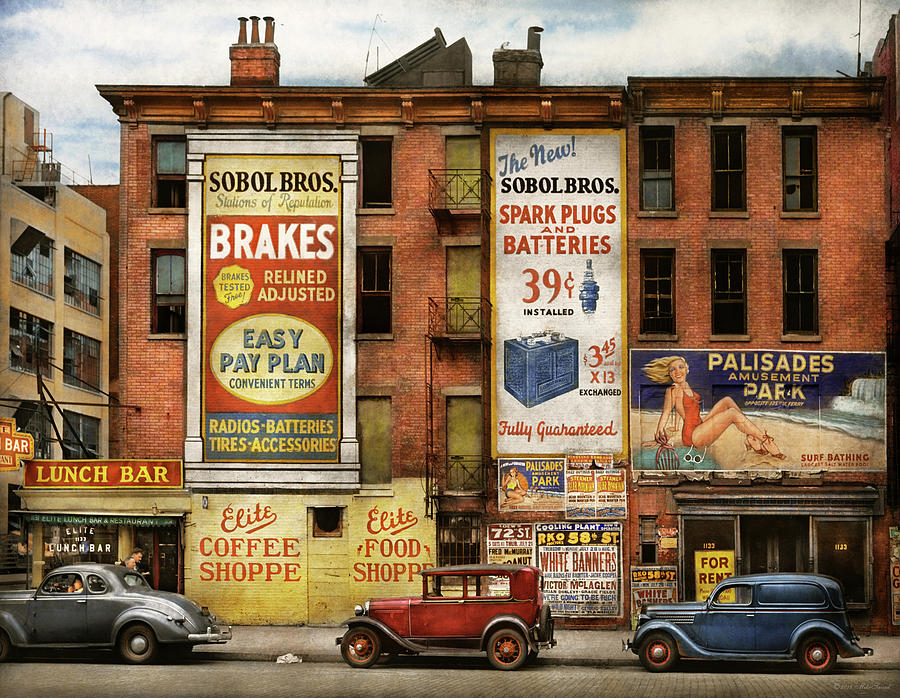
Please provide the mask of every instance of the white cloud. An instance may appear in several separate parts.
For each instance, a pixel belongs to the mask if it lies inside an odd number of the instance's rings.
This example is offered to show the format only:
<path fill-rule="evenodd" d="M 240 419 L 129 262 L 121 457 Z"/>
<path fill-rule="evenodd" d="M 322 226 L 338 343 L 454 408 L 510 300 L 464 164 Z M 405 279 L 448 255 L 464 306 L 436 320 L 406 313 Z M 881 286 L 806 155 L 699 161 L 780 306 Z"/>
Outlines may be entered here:
<path fill-rule="evenodd" d="M 228 84 L 229 76 L 228 46 L 237 40 L 238 16 L 271 14 L 276 20 L 275 39 L 281 54 L 282 84 L 362 84 L 370 40 L 369 73 L 384 65 L 431 37 L 439 26 L 449 44 L 464 36 L 472 51 L 475 83 L 490 84 L 493 79 L 491 52 L 506 41 L 514 48 L 524 48 L 528 26 L 543 26 L 544 84 L 623 84 L 629 75 L 835 75 L 836 68 L 852 74 L 856 64 L 857 0 L 593 0 L 524 1 L 504 0 L 362 0 L 358 2 L 275 0 L 166 1 L 160 0 L 36 0 L 18 3 L 0 0 L 0 35 L 4 36 L 4 50 L 0 58 L 0 89 L 10 90 L 42 113 L 42 125 L 56 132 L 55 156 L 86 176 L 89 153 L 95 181 L 116 181 L 118 123 L 108 104 L 98 96 L 94 84 Z M 897 7 L 891 0 L 863 0 L 862 60 L 868 60 Z"/>

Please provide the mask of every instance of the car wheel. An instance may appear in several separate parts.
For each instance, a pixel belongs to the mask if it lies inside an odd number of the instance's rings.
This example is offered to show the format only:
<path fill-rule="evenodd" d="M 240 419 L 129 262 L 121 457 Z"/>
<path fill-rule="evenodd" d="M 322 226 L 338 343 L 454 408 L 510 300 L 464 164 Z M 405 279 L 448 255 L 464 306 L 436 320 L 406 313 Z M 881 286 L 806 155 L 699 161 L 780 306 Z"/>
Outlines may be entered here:
<path fill-rule="evenodd" d="M 488 659 L 493 667 L 502 670 L 514 670 L 519 668 L 526 662 L 529 649 L 524 637 L 519 631 L 512 629 L 502 629 L 492 634 L 488 642 L 487 649 Z"/>
<path fill-rule="evenodd" d="M 678 664 L 679 656 L 677 645 L 671 637 L 664 633 L 653 633 L 648 636 L 641 646 L 639 652 L 640 661 L 647 670 L 653 672 L 662 672 L 671 670 Z"/>
<path fill-rule="evenodd" d="M 9 658 L 12 651 L 12 646 L 9 637 L 5 631 L 0 630 L 0 662 L 2 662 Z"/>
<path fill-rule="evenodd" d="M 344 635 L 341 645 L 342 657 L 349 666 L 357 668 L 368 668 L 374 665 L 381 655 L 381 640 L 379 634 L 375 631 L 364 626 L 350 629 Z"/>
<path fill-rule="evenodd" d="M 836 650 L 833 641 L 824 636 L 816 635 L 803 640 L 800 645 L 797 659 L 804 671 L 810 674 L 825 674 L 831 671 L 836 661 Z"/>
<path fill-rule="evenodd" d="M 551 630 L 553 621 L 552 620 L 550 604 L 546 602 L 542 607 L 539 620 L 540 626 L 540 639 L 543 643 L 550 639 Z"/>
<path fill-rule="evenodd" d="M 158 643 L 154 633 L 149 627 L 137 623 L 126 628 L 120 633 L 117 644 L 119 653 L 124 662 L 131 664 L 143 664 L 150 663 L 156 656 L 158 649 Z"/>

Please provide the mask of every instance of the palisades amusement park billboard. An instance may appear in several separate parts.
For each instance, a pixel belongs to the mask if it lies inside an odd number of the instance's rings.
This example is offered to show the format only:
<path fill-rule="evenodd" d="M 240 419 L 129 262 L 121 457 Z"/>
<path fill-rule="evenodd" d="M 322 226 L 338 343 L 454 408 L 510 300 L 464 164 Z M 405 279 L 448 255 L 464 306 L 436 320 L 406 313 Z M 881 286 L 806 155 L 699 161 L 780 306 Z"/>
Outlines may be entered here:
<path fill-rule="evenodd" d="M 338 157 L 322 156 L 210 156 L 206 159 L 204 188 L 203 413 L 206 461 L 337 462 L 340 427 L 341 228 Z"/>
<path fill-rule="evenodd" d="M 547 130 L 494 130 L 491 145 L 493 196 L 491 275 L 493 312 L 493 453 L 500 454 L 623 453 L 627 440 L 627 415 L 623 398 L 625 343 L 625 231 L 624 131 L 605 130 L 552 131 Z"/>
<path fill-rule="evenodd" d="M 877 471 L 886 469 L 885 391 L 886 357 L 884 353 L 762 350 L 735 351 L 654 349 L 631 351 L 631 436 L 634 469 L 651 470 L 805 470 Z"/>

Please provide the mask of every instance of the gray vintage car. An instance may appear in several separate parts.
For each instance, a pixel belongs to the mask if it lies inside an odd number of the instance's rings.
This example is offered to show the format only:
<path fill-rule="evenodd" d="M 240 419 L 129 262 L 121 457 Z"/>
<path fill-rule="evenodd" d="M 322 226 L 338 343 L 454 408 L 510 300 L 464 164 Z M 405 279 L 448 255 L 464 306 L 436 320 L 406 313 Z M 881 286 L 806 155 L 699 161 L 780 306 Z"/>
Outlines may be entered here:
<path fill-rule="evenodd" d="M 231 627 L 220 626 L 214 616 L 182 595 L 152 589 L 140 574 L 123 566 L 96 564 L 79 564 L 57 568 L 34 590 L 0 592 L 0 661 L 5 660 L 13 648 L 76 648 L 97 647 L 116 648 L 124 661 L 135 665 L 152 661 L 160 649 L 187 650 L 198 643 L 220 643 L 231 639 Z"/>

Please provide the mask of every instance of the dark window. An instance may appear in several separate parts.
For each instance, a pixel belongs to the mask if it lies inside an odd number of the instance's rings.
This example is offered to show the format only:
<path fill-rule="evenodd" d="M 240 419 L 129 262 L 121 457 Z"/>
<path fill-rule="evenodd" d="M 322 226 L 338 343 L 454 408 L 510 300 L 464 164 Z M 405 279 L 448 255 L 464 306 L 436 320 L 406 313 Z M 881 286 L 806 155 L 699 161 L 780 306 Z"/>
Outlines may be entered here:
<path fill-rule="evenodd" d="M 152 258 L 153 269 L 152 274 L 153 289 L 152 333 L 185 333 L 185 258 L 183 250 L 154 250 Z"/>
<path fill-rule="evenodd" d="M 641 564 L 655 564 L 657 561 L 657 540 L 656 517 L 640 517 L 640 538 Z"/>
<path fill-rule="evenodd" d="M 49 296 L 53 296 L 53 243 L 51 239 L 32 226 L 27 226 L 11 245 L 11 277 L 13 281 L 24 285 L 38 292 Z"/>
<path fill-rule="evenodd" d="M 438 565 L 475 564 L 480 563 L 481 545 L 481 516 L 472 514 L 440 514 L 438 520 L 438 538 L 439 542 L 438 557 Z"/>
<path fill-rule="evenodd" d="M 783 333 L 816 334 L 818 331 L 817 250 L 783 250 Z"/>
<path fill-rule="evenodd" d="M 77 253 L 66 247 L 65 252 L 65 300 L 67 304 L 95 315 L 99 315 L 99 295 L 101 271 L 101 265 Z"/>
<path fill-rule="evenodd" d="M 18 370 L 35 373 L 39 370 L 46 377 L 51 376 L 51 349 L 53 345 L 53 323 L 46 321 L 14 308 L 10 308 L 10 367 Z"/>
<path fill-rule="evenodd" d="M 100 351 L 101 343 L 96 340 L 65 328 L 64 333 L 64 356 L 63 377 L 64 383 L 77 387 L 96 391 L 100 391 L 100 368 L 101 364 Z"/>
<path fill-rule="evenodd" d="M 641 250 L 641 332 L 647 334 L 675 334 L 674 279 L 675 251 L 670 249 L 660 250 L 647 250 Z"/>
<path fill-rule="evenodd" d="M 712 210 L 746 210 L 745 189 L 745 127 L 715 127 L 711 132 L 712 166 Z"/>
<path fill-rule="evenodd" d="M 357 401 L 357 424 L 360 452 L 360 484 L 379 484 L 391 482 L 391 449 L 392 445 L 391 432 L 391 397 L 359 397 Z"/>
<path fill-rule="evenodd" d="M 391 248 L 360 248 L 358 263 L 358 333 L 391 333 Z"/>
<path fill-rule="evenodd" d="M 313 510 L 313 537 L 342 537 L 342 517 L 343 509 L 340 507 L 315 507 Z"/>
<path fill-rule="evenodd" d="M 381 138 L 377 139 L 361 139 L 362 158 L 361 189 L 361 207 L 366 208 L 388 208 L 392 206 L 392 171 L 391 167 L 392 143 L 391 138 Z"/>
<path fill-rule="evenodd" d="M 674 210 L 674 127 L 668 127 L 641 127 L 640 132 L 641 162 L 641 210 Z"/>
<path fill-rule="evenodd" d="M 784 211 L 817 211 L 817 148 L 815 128 L 785 127 L 783 131 L 783 184 L 784 190 L 783 207 Z"/>
<path fill-rule="evenodd" d="M 746 287 L 745 280 L 746 250 L 726 249 L 724 250 L 712 250 L 711 256 L 712 278 L 712 334 L 721 335 L 746 335 Z"/>
<path fill-rule="evenodd" d="M 100 420 L 89 416 L 66 410 L 64 411 L 63 452 L 64 459 L 100 458 L 99 442 L 100 428 Z"/>
<path fill-rule="evenodd" d="M 154 206 L 162 208 L 183 208 L 186 204 L 186 180 L 185 176 L 186 150 L 186 143 L 184 139 L 158 138 L 153 140 L 154 146 L 154 168 L 155 174 L 154 181 L 155 187 Z"/>
<path fill-rule="evenodd" d="M 872 555 L 867 546 L 872 535 L 867 531 L 866 520 L 817 520 L 815 528 L 816 544 L 816 572 L 839 579 L 843 586 L 846 603 L 864 603 L 869 600 L 865 573 Z"/>
<path fill-rule="evenodd" d="M 88 582 L 88 589 L 90 593 L 101 594 L 106 592 L 108 588 L 105 581 L 97 575 L 89 574 L 87 578 Z"/>
<path fill-rule="evenodd" d="M 827 599 L 823 589 L 814 584 L 763 584 L 758 587 L 758 603 L 763 604 L 786 604 L 809 605 L 823 605 Z"/>
<path fill-rule="evenodd" d="M 717 593 L 712 603 L 719 604 L 749 605 L 752 601 L 752 587 L 749 585 L 734 585 L 723 588 Z"/>
<path fill-rule="evenodd" d="M 20 402 L 14 414 L 18 430 L 32 435 L 34 442 L 35 459 L 51 459 L 53 438 L 51 432 L 52 426 L 48 413 L 48 408 L 35 401 L 26 400 Z"/>

